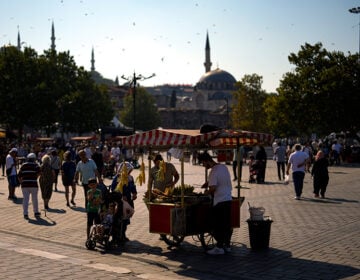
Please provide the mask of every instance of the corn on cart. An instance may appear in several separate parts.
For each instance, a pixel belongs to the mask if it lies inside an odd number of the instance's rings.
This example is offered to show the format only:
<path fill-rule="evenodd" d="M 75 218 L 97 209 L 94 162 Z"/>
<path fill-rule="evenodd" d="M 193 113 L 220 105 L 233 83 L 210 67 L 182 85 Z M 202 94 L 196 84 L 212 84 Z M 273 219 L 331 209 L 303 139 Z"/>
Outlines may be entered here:
<path fill-rule="evenodd" d="M 181 165 L 180 176 L 180 187 L 167 193 L 154 192 L 148 183 L 146 194 L 144 200 L 149 211 L 149 232 L 160 234 L 165 243 L 171 246 L 179 246 L 186 236 L 192 236 L 197 239 L 205 250 L 209 249 L 214 243 L 212 235 L 211 215 L 210 211 L 212 204 L 212 200 L 210 196 L 202 193 L 194 193 L 192 188 L 185 184 L 184 171 L 184 163 L 189 159 L 189 155 L 194 151 L 224 149 L 237 149 L 239 152 L 239 146 L 243 144 L 257 144 L 263 142 L 270 142 L 273 136 L 266 134 L 252 133 L 248 134 L 241 131 L 220 130 L 201 134 L 199 130 L 174 130 L 156 129 L 149 131 L 143 132 L 121 138 L 122 145 L 126 148 L 139 149 L 145 149 L 149 152 L 148 163 L 149 176 L 152 162 L 151 154 L 155 152 L 160 152 L 167 151 L 171 148 L 175 149 L 180 152 L 180 161 Z M 232 228 L 240 228 L 240 208 L 244 200 L 240 195 L 240 181 L 238 181 L 236 186 L 237 190 L 237 196 L 233 197 L 231 209 L 231 224 Z M 207 179 L 207 172 L 205 175 L 205 182 Z"/>

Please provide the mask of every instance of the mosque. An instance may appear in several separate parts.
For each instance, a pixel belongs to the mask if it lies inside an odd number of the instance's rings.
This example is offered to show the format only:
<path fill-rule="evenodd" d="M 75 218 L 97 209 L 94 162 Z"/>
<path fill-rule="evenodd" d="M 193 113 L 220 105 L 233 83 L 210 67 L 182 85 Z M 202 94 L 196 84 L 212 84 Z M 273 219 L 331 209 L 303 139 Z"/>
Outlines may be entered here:
<path fill-rule="evenodd" d="M 232 101 L 232 93 L 235 89 L 236 80 L 233 75 L 226 71 L 219 68 L 211 69 L 212 63 L 211 61 L 209 36 L 207 32 L 205 47 L 205 63 L 204 61 L 205 72 L 200 78 L 195 86 L 187 85 L 163 85 L 144 88 L 155 98 L 160 114 L 162 122 L 161 127 L 165 128 L 182 129 L 198 129 L 202 125 L 206 123 L 215 125 L 219 127 L 228 127 Z M 127 93 L 129 89 L 129 84 L 119 85 L 117 76 L 115 81 L 103 77 L 100 73 L 95 70 L 95 60 L 94 49 L 92 49 L 91 56 L 91 64 L 90 73 L 95 82 L 99 84 L 105 84 L 108 88 L 109 93 L 116 110 L 122 109 L 123 105 L 122 99 Z M 52 23 L 51 34 L 51 49 L 56 49 L 54 23 Z M 17 49 L 21 49 L 20 33 L 18 31 Z M 176 96 L 176 104 L 171 104 L 171 98 Z"/>

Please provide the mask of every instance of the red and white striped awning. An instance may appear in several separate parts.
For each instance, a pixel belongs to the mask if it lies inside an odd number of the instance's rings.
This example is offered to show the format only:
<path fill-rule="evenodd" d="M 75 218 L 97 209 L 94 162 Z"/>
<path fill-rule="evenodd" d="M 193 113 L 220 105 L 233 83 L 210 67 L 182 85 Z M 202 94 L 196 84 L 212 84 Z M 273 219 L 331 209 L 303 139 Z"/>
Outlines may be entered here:
<path fill-rule="evenodd" d="M 215 137 L 219 133 L 217 131 L 201 134 L 199 130 L 188 130 L 166 129 L 156 129 L 148 131 L 139 133 L 128 136 L 123 137 L 121 141 L 124 147 L 143 147 L 162 148 L 164 149 L 170 147 L 194 147 L 202 145 Z"/>
<path fill-rule="evenodd" d="M 240 130 L 221 130 L 216 137 L 209 142 L 209 147 L 220 148 L 235 148 L 239 145 L 246 145 L 267 144 L 271 144 L 273 140 L 273 135 L 264 133 L 253 132 Z"/>

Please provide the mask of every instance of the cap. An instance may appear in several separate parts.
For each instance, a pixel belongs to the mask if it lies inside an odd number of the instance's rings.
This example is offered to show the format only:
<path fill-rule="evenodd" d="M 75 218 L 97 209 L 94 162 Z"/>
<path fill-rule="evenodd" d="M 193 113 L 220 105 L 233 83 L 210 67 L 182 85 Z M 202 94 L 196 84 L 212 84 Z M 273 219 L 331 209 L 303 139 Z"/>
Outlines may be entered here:
<path fill-rule="evenodd" d="M 27 156 L 28 159 L 36 159 L 36 155 L 33 153 L 29 153 Z"/>
<path fill-rule="evenodd" d="M 134 169 L 133 165 L 128 162 L 123 162 L 119 165 L 119 169 L 118 169 L 120 173 L 122 170 L 124 165 L 126 165 L 127 171 L 129 173 Z"/>
<path fill-rule="evenodd" d="M 91 178 L 88 180 L 88 184 L 90 184 L 95 183 L 96 185 L 97 181 L 96 178 Z"/>
<path fill-rule="evenodd" d="M 17 148 L 12 148 L 9 153 L 16 152 L 17 153 L 18 152 Z"/>

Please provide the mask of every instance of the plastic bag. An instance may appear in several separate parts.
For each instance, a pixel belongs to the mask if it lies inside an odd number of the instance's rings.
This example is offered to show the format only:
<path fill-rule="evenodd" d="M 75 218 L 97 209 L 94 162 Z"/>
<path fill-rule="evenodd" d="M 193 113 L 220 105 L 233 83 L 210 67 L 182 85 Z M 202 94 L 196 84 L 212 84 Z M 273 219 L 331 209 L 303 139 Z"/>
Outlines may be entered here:
<path fill-rule="evenodd" d="M 289 184 L 290 179 L 289 176 L 290 175 L 285 175 L 284 183 L 285 185 Z"/>

